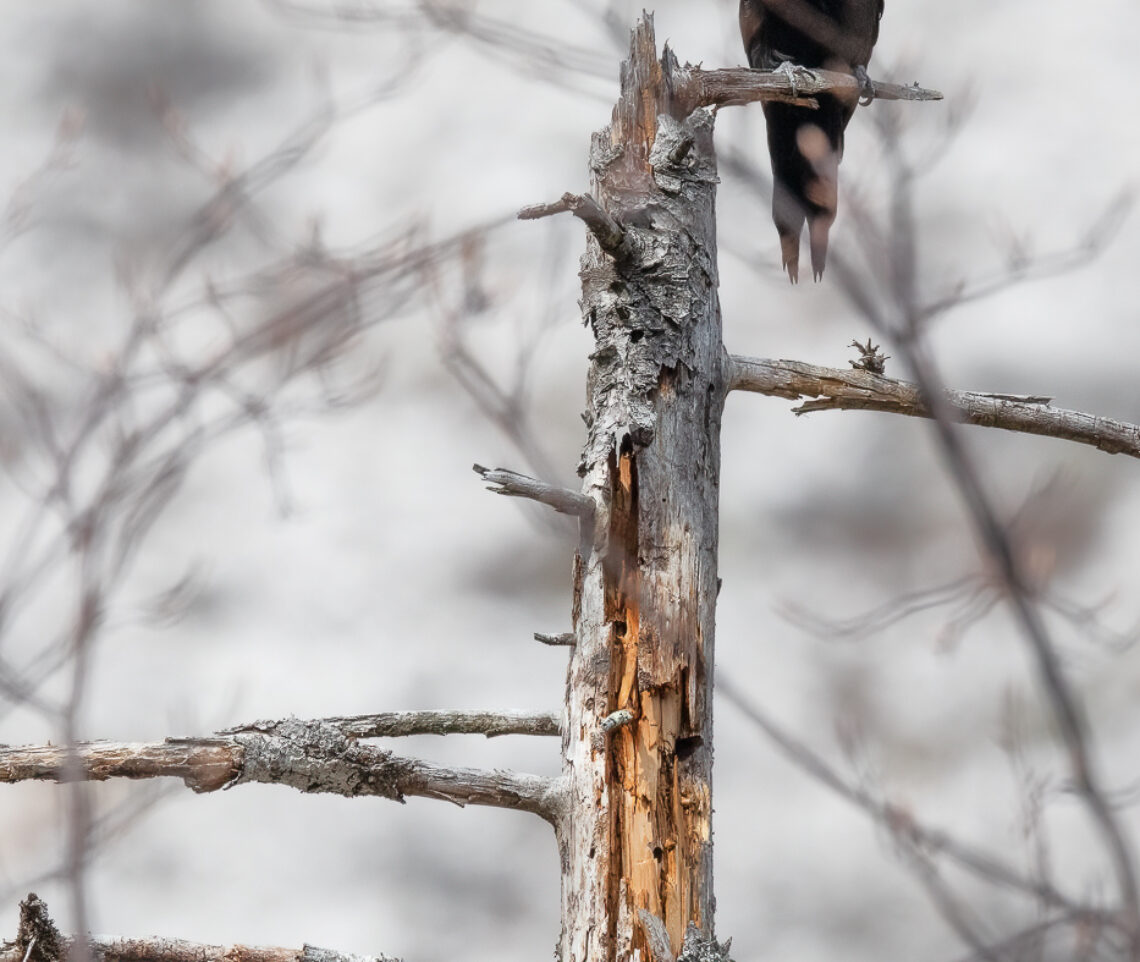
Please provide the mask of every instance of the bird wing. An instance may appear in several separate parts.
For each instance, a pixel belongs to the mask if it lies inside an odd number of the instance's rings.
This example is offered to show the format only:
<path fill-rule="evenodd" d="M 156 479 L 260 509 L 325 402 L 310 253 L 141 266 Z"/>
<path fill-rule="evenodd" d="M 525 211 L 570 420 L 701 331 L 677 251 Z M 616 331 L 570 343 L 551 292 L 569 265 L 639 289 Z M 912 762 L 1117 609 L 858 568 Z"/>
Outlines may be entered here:
<path fill-rule="evenodd" d="M 739 21 L 743 43 L 752 67 L 774 69 L 782 59 L 791 59 L 806 66 L 823 66 L 831 54 L 840 58 L 848 67 L 866 66 L 878 37 L 880 20 L 883 14 L 884 0 L 740 0 Z M 844 69 L 835 63 L 832 69 Z M 790 49 L 781 52 L 783 45 Z"/>
<path fill-rule="evenodd" d="M 755 68 L 776 66 L 765 62 L 768 58 L 764 56 L 760 48 L 760 37 L 765 18 L 766 12 L 764 7 L 760 0 L 741 0 L 739 10 L 739 20 L 742 39 L 749 59 L 750 66 Z"/>
<path fill-rule="evenodd" d="M 848 52 L 852 66 L 866 66 L 871 58 L 872 51 L 878 39 L 880 22 L 884 9 L 884 0 L 847 0 L 842 5 L 842 16 L 844 32 L 851 43 L 851 47 Z"/>

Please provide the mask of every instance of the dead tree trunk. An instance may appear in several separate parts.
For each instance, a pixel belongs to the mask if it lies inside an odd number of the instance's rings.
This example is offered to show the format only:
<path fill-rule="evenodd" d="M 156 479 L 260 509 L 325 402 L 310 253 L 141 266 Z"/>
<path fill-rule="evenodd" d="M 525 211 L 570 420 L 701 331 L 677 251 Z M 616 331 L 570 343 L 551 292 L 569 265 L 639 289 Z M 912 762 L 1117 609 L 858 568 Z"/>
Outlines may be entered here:
<path fill-rule="evenodd" d="M 569 672 L 568 721 L 564 733 L 564 766 L 569 797 L 560 833 L 563 878 L 561 959 L 565 962 L 675 958 L 697 938 L 713 938 L 711 793 L 714 614 L 716 596 L 720 425 L 725 382 L 715 247 L 716 174 L 712 110 L 676 102 L 674 80 L 680 69 L 669 50 L 658 62 L 651 17 L 638 24 L 611 125 L 594 136 L 590 159 L 595 205 L 578 214 L 593 228 L 582 263 L 583 313 L 597 340 L 588 382 L 588 438 L 580 468 L 585 492 L 597 502 L 594 524 L 576 559 L 574 609 L 576 645 Z"/>

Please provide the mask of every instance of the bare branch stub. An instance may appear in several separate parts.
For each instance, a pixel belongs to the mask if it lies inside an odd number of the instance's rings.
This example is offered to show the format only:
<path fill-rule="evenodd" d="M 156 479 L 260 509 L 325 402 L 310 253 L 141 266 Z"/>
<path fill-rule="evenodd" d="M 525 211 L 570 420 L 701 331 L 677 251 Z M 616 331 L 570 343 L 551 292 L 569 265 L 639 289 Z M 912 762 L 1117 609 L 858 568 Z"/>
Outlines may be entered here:
<path fill-rule="evenodd" d="M 557 634 L 551 634 L 535 632 L 533 636 L 535 640 L 545 645 L 555 647 L 561 646 L 566 647 L 573 647 L 576 643 L 576 637 L 573 632 L 568 632 Z"/>
<path fill-rule="evenodd" d="M 491 485 L 487 489 L 500 495 L 526 498 L 546 505 L 561 513 L 577 517 L 588 524 L 592 523 L 595 512 L 595 503 L 591 497 L 505 469 L 490 469 L 477 464 L 472 469 Z"/>
<path fill-rule="evenodd" d="M 524 208 L 518 214 L 519 220 L 532 220 L 567 212 L 571 213 L 584 222 L 598 240 L 603 249 L 616 256 L 619 252 L 626 234 L 620 225 L 598 202 L 590 193 L 578 195 L 567 192 L 557 201 L 551 204 L 536 205 Z"/>

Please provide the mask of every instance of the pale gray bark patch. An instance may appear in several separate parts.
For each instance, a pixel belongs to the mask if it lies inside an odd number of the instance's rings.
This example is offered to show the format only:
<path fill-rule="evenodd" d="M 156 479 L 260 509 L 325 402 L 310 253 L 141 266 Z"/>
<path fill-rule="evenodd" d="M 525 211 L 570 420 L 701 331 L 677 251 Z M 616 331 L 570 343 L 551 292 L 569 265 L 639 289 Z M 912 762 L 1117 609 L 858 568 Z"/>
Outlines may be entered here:
<path fill-rule="evenodd" d="M 233 739 L 244 750 L 241 770 L 230 786 L 251 782 L 259 782 L 286 785 L 308 793 L 329 793 L 347 796 L 374 795 L 402 802 L 405 798 L 399 786 L 412 772 L 412 763 L 387 751 L 362 744 L 346 735 L 336 726 L 323 721 L 288 720 L 258 723 L 250 731 L 233 733 Z"/>
<path fill-rule="evenodd" d="M 655 143 L 651 156 L 659 161 L 652 174 L 662 189 L 648 198 L 616 189 L 611 212 L 626 231 L 625 257 L 619 262 L 600 250 L 588 251 L 582 263 L 584 317 L 597 339 L 590 376 L 589 439 L 581 465 L 582 471 L 617 451 L 624 436 L 641 448 L 651 443 L 657 430 L 656 398 L 662 372 L 692 364 L 696 351 L 695 338 L 706 336 L 694 319 L 708 313 L 708 298 L 717 285 L 714 253 L 702 243 L 707 223 L 689 225 L 692 218 L 714 217 L 707 202 L 697 204 L 697 198 L 718 182 L 712 148 L 713 112 L 701 108 L 681 123 L 665 116 L 658 117 L 660 144 Z M 595 134 L 591 163 L 595 176 L 604 178 L 608 167 L 617 161 L 609 141 Z M 699 145 L 701 149 L 680 151 L 681 144 Z"/>
<path fill-rule="evenodd" d="M 731 945 L 731 939 L 721 944 L 714 939 L 706 936 L 694 926 L 690 926 L 686 932 L 683 950 L 677 962 L 731 962 L 729 952 Z"/>

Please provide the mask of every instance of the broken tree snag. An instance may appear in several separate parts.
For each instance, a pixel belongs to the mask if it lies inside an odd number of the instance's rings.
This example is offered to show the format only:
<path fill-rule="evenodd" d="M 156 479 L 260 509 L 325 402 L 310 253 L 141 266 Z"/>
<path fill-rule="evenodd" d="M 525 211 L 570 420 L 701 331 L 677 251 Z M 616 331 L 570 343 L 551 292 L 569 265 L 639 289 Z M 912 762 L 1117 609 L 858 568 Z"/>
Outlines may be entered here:
<path fill-rule="evenodd" d="M 715 254 L 715 165 L 712 109 L 691 110 L 674 95 L 687 76 L 669 50 L 658 60 L 651 16 L 645 15 L 633 33 L 630 60 L 622 66 L 622 92 L 609 127 L 594 136 L 591 151 L 592 195 L 624 233 L 617 257 L 591 233 L 582 262 L 583 313 L 596 339 L 588 382 L 587 439 L 580 467 L 584 492 L 598 507 L 593 533 L 575 561 L 574 649 L 569 672 L 568 720 L 564 732 L 564 779 L 571 796 L 558 830 L 563 867 L 561 960 L 571 962 L 679 957 L 689 929 L 713 936 L 711 820 L 711 703 L 721 408 L 725 389 Z"/>

